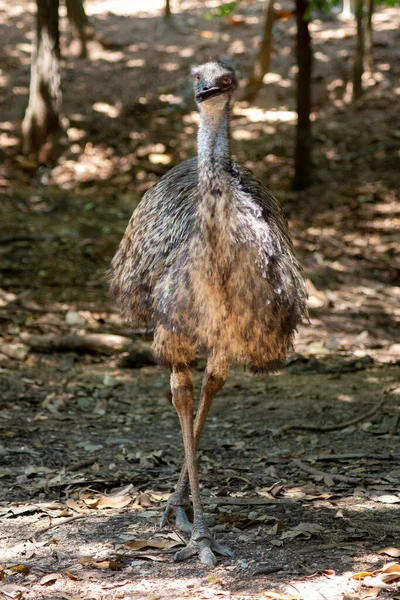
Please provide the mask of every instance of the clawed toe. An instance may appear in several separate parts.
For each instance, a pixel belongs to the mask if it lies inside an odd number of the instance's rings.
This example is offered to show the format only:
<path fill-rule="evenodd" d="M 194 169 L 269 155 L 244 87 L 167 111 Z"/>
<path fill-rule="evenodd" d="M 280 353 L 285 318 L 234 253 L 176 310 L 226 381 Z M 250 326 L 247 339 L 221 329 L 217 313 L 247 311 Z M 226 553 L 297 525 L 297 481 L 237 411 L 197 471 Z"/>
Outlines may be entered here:
<path fill-rule="evenodd" d="M 214 539 L 204 538 L 195 541 L 192 537 L 186 547 L 179 551 L 174 556 L 174 560 L 178 562 L 188 559 L 195 555 L 198 555 L 201 562 L 206 565 L 211 567 L 216 565 L 217 561 L 216 557 L 214 553 L 222 555 L 232 559 L 234 555 L 232 551 L 224 547 L 215 540 Z"/>
<path fill-rule="evenodd" d="M 187 515 L 186 511 L 190 504 L 187 496 L 184 497 L 172 495 L 168 501 L 166 506 L 163 511 L 160 522 L 160 528 L 164 527 L 169 521 L 175 518 L 175 524 L 178 529 L 186 534 L 191 535 L 192 531 L 192 524 Z"/>

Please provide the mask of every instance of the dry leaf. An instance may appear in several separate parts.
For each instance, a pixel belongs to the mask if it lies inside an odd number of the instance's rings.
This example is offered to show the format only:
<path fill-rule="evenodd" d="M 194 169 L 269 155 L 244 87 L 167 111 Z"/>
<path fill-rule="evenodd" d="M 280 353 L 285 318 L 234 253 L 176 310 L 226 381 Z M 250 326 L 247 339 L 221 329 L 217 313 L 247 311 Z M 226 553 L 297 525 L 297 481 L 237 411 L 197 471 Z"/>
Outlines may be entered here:
<path fill-rule="evenodd" d="M 400 497 L 394 495 L 388 494 L 380 496 L 379 496 L 372 498 L 377 502 L 388 504 L 391 504 L 400 503 Z"/>
<path fill-rule="evenodd" d="M 137 499 L 137 503 L 142 506 L 148 508 L 152 507 L 152 503 L 149 495 L 145 493 L 140 493 Z"/>
<path fill-rule="evenodd" d="M 317 535 L 324 531 L 324 529 L 321 525 L 314 523 L 308 523 L 304 522 L 299 524 L 291 531 L 285 532 L 281 535 L 281 540 L 287 539 L 291 539 L 301 535 L 305 536 L 308 540 L 312 535 Z"/>
<path fill-rule="evenodd" d="M 89 564 L 94 567 L 100 569 L 110 569 L 114 571 L 118 571 L 122 569 L 121 568 L 120 565 L 116 562 L 112 560 L 97 561 L 89 557 L 87 558 L 80 559 L 82 563 Z"/>
<path fill-rule="evenodd" d="M 297 594 L 283 594 L 271 592 L 263 592 L 263 595 L 267 598 L 273 600 L 301 600 L 301 596 Z"/>
<path fill-rule="evenodd" d="M 21 598 L 22 594 L 23 593 L 28 591 L 28 587 L 27 589 L 26 587 L 16 584 L 11 583 L 9 584 L 0 585 L 0 593 L 10 598 L 14 598 L 17 599 Z"/>
<path fill-rule="evenodd" d="M 125 547 L 132 550 L 140 550 L 148 546 L 147 540 L 139 539 L 135 540 L 132 540 L 125 543 L 122 545 Z"/>
<path fill-rule="evenodd" d="M 66 503 L 66 506 L 74 511 L 78 513 L 87 513 L 88 511 L 87 509 L 80 507 L 76 501 L 74 499 L 70 498 L 69 498 Z"/>
<path fill-rule="evenodd" d="M 100 509 L 107 508 L 115 508 L 120 509 L 125 507 L 130 504 L 132 500 L 131 496 L 104 496 L 100 498 L 95 506 Z"/>
<path fill-rule="evenodd" d="M 40 585 L 50 585 L 54 584 L 61 576 L 61 573 L 51 573 L 42 577 L 40 581 L 39 582 Z"/>
<path fill-rule="evenodd" d="M 374 573 L 365 571 L 366 572 L 361 572 L 353 574 L 351 577 L 352 579 L 359 580 L 363 579 L 367 577 L 372 577 Z"/>
<path fill-rule="evenodd" d="M 379 594 L 381 590 L 381 588 L 377 587 L 373 587 L 364 594 L 363 595 L 362 600 L 371 600 L 377 597 Z"/>
<path fill-rule="evenodd" d="M 91 495 L 82 494 L 82 498 L 85 503 L 92 508 L 104 509 L 107 508 L 114 508 L 118 509 L 123 508 L 130 504 L 132 500 L 131 496 L 122 495 L 118 496 L 108 496 L 94 497 Z"/>
<path fill-rule="evenodd" d="M 15 565 L 10 568 L 13 571 L 19 573 L 24 574 L 24 575 L 29 573 L 32 567 L 32 566 L 25 565 L 23 564 L 18 564 L 20 565 Z"/>
<path fill-rule="evenodd" d="M 394 562 L 390 562 L 392 563 L 388 563 L 380 569 L 374 572 L 375 573 L 381 572 L 382 573 L 398 573 L 400 576 L 400 563 Z"/>
<path fill-rule="evenodd" d="M 184 545 L 184 542 L 180 539 L 175 539 L 156 538 L 147 540 L 142 539 L 132 540 L 127 542 L 122 545 L 131 550 L 135 550 L 137 551 L 146 548 L 169 549 L 179 545 Z"/>
<path fill-rule="evenodd" d="M 387 547 L 378 551 L 378 554 L 386 554 L 394 558 L 400 557 L 400 550 L 399 548 L 391 547 Z"/>

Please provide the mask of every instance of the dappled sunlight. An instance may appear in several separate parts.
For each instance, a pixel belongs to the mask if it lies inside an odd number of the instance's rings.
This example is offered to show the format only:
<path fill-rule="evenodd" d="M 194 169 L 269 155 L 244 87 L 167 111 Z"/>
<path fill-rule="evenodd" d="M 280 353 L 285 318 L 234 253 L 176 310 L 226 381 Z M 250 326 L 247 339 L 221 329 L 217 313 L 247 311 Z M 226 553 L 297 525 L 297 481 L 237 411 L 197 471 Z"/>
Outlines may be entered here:
<path fill-rule="evenodd" d="M 243 115 L 247 117 L 249 121 L 253 123 L 269 121 L 292 122 L 297 119 L 297 115 L 295 111 L 281 110 L 264 110 L 257 108 L 235 108 L 235 114 Z"/>
<path fill-rule="evenodd" d="M 320 15 L 310 24 L 314 50 L 312 88 L 313 184 L 302 192 L 292 192 L 296 122 L 295 21 L 289 1 L 279 7 L 287 16 L 274 20 L 271 65 L 254 102 L 239 100 L 258 49 L 263 26 L 265 0 L 240 3 L 229 17 L 206 19 L 205 14 L 220 7 L 221 0 L 172 0 L 173 27 L 163 21 L 164 0 L 85 0 L 94 36 L 88 40 L 88 59 L 77 57 L 64 5 L 61 12 L 61 70 L 65 135 L 60 136 L 60 158 L 41 162 L 21 154 L 20 129 L 28 100 L 35 1 L 0 2 L 0 184 L 2 209 L 0 307 L 0 518 L 4 520 L 0 575 L 29 589 L 29 597 L 112 598 L 196 598 L 338 600 L 368 591 L 353 573 L 380 568 L 397 557 L 379 552 L 396 544 L 400 501 L 399 440 L 400 272 L 398 163 L 400 147 L 399 114 L 398 10 L 379 7 L 374 15 L 374 70 L 363 77 L 365 93 L 355 104 L 350 100 L 356 23 L 336 15 Z M 202 495 L 212 533 L 235 550 L 236 559 L 219 558 L 216 568 L 208 570 L 195 559 L 178 565 L 162 548 L 128 549 L 124 542 L 177 535 L 172 527 L 158 528 L 161 511 L 180 474 L 182 444 L 178 417 L 170 399 L 169 370 L 152 364 L 150 331 L 135 329 L 121 317 L 108 293 L 105 274 L 132 213 L 144 193 L 175 165 L 195 155 L 199 113 L 193 99 L 192 65 L 217 58 L 232 60 L 240 78 L 231 120 L 233 157 L 269 187 L 287 213 L 296 253 L 305 271 L 310 321 L 299 325 L 293 352 L 282 370 L 267 377 L 234 365 L 211 410 L 199 451 Z M 96 497 L 121 493 L 130 496 L 125 508 L 99 510 L 84 503 L 86 493 Z M 201 352 L 193 368 L 195 396 L 198 401 L 206 357 Z M 67 344 L 58 351 L 38 352 L 34 338 Z M 99 350 L 99 335 L 105 344 L 120 336 L 122 348 Z M 11 570 L 27 562 L 31 572 Z M 58 576 L 41 584 L 44 574 Z"/>
<path fill-rule="evenodd" d="M 113 106 L 108 104 L 104 102 L 96 102 L 92 107 L 94 111 L 105 114 L 106 115 L 110 118 L 115 119 L 119 117 L 121 113 L 121 107 L 119 106 Z"/>

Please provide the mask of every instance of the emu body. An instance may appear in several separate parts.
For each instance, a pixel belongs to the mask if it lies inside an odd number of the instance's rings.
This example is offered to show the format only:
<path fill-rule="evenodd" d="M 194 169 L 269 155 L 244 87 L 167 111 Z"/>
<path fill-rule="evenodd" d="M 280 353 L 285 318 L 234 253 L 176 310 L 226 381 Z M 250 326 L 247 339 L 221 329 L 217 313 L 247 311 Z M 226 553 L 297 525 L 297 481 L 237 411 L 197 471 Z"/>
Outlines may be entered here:
<path fill-rule="evenodd" d="M 163 522 L 175 512 L 177 526 L 192 532 L 188 547 L 175 555 L 178 561 L 197 553 L 205 564 L 215 564 L 214 551 L 229 555 L 211 536 L 204 522 L 200 499 L 195 453 L 212 399 L 225 383 L 230 363 L 237 362 L 248 364 L 256 371 L 272 372 L 284 361 L 291 346 L 296 327 L 306 314 L 304 283 L 300 267 L 294 255 L 287 222 L 281 207 L 268 190 L 251 172 L 235 163 L 230 157 L 229 120 L 231 94 L 236 85 L 234 70 L 222 63 L 208 63 L 194 70 L 196 99 L 199 104 L 201 118 L 198 139 L 198 156 L 182 163 L 174 168 L 146 193 L 132 216 L 111 267 L 111 290 L 126 318 L 135 325 L 154 328 L 154 350 L 159 361 L 170 366 L 173 399 L 181 424 L 185 450 L 185 461 L 175 494 L 171 498 L 164 513 Z M 199 350 L 205 350 L 209 357 L 196 418 L 193 423 L 193 386 L 190 366 Z M 184 510 L 188 503 L 188 486 L 189 480 L 194 512 L 193 528 Z"/>

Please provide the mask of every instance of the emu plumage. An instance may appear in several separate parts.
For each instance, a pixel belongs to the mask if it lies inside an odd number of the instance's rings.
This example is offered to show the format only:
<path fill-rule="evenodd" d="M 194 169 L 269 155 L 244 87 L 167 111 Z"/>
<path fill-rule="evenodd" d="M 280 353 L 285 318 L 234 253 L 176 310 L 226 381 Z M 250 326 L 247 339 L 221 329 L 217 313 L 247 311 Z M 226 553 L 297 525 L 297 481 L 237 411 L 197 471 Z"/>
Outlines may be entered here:
<path fill-rule="evenodd" d="M 173 402 L 181 423 L 185 453 L 185 459 L 176 491 L 170 499 L 164 512 L 162 524 L 175 512 L 177 526 L 192 533 L 188 545 L 174 557 L 179 561 L 197 553 L 204 564 L 215 564 L 214 552 L 231 555 L 213 539 L 204 521 L 199 490 L 196 451 L 212 398 L 224 386 L 230 363 L 237 362 L 248 364 L 255 371 L 272 372 L 284 361 L 291 346 L 296 327 L 306 314 L 306 291 L 300 267 L 295 257 L 286 218 L 279 204 L 264 185 L 248 170 L 235 163 L 230 156 L 229 116 L 232 93 L 237 85 L 234 69 L 220 62 L 205 64 L 193 70 L 196 100 L 200 110 L 200 125 L 198 137 L 198 155 L 174 168 L 146 193 L 132 216 L 111 267 L 111 290 L 126 318 L 135 325 L 154 328 L 154 351 L 159 361 L 170 366 Z M 191 365 L 199 350 L 207 351 L 208 361 L 196 417 L 193 422 L 194 403 Z M 194 519 L 192 526 L 186 515 L 189 484 L 192 497 Z"/>

